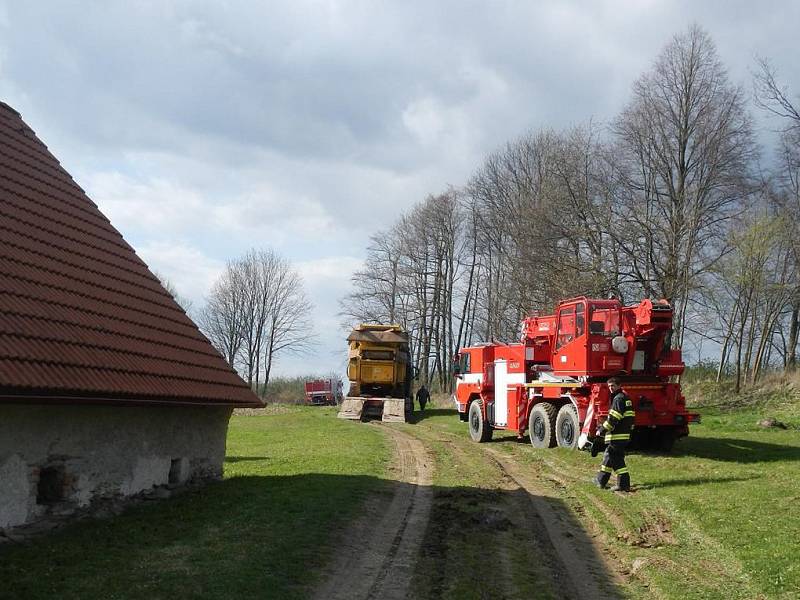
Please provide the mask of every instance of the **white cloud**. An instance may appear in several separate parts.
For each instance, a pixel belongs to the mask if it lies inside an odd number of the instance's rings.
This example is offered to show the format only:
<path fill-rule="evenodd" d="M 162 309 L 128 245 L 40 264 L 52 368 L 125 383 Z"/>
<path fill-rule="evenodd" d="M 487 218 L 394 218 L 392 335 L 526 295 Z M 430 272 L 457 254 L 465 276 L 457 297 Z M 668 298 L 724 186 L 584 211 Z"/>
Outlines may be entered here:
<path fill-rule="evenodd" d="M 224 262 L 207 256 L 201 249 L 185 243 L 176 243 L 165 241 L 151 241 L 139 245 L 136 249 L 137 253 L 150 268 L 173 284 L 178 294 L 192 301 L 194 308 L 202 305 L 215 280 L 220 276 L 226 266 Z"/>
<path fill-rule="evenodd" d="M 349 256 L 329 256 L 317 259 L 298 262 L 295 267 L 308 284 L 313 285 L 317 282 L 321 285 L 329 285 L 334 282 L 338 285 L 348 286 L 350 278 L 354 272 L 363 267 L 363 259 Z"/>
<path fill-rule="evenodd" d="M 191 186 L 187 182 L 161 175 L 150 177 L 130 176 L 117 171 L 111 172 L 88 172 L 80 182 L 114 225 L 133 240 L 169 237 L 202 239 L 210 237 L 226 240 L 234 253 L 243 251 L 245 245 L 265 244 L 278 247 L 296 243 L 316 240 L 337 234 L 337 226 L 333 217 L 321 202 L 307 196 L 294 196 L 291 191 L 282 189 L 265 181 L 256 180 L 238 183 L 243 188 L 224 191 Z M 193 160 L 187 167 L 195 169 L 216 169 Z M 134 166 L 136 162 L 129 162 L 127 166 Z"/>
<path fill-rule="evenodd" d="M 206 203 L 209 201 L 196 192 L 186 188 L 176 181 L 160 177 L 144 180 L 137 179 L 118 172 L 101 172 L 89 173 L 81 184 L 115 226 L 123 231 L 138 230 L 157 232 L 169 231 L 180 234 L 193 230 L 201 223 L 207 222 L 208 214 Z"/>
<path fill-rule="evenodd" d="M 174 282 L 181 294 L 200 300 L 226 262 L 253 247 L 271 247 L 294 262 L 305 277 L 319 329 L 328 336 L 320 345 L 320 361 L 332 361 L 341 347 L 336 300 L 348 290 L 349 274 L 358 266 L 369 238 L 425 196 L 465 182 L 486 154 L 531 128 L 562 127 L 590 119 L 611 119 L 630 96 L 631 84 L 673 34 L 695 21 L 708 29 L 735 81 L 747 83 L 754 53 L 771 57 L 792 93 L 800 92 L 800 80 L 793 64 L 800 5 L 775 1 L 762 11 L 745 1 L 629 0 L 464 3 L 459 1 L 386 3 L 297 1 L 282 3 L 105 2 L 88 4 L 0 1 L 0 97 L 14 106 L 148 263 Z"/>
<path fill-rule="evenodd" d="M 305 287 L 314 305 L 313 310 L 314 332 L 319 341 L 310 353 L 300 359 L 296 357 L 285 357 L 281 359 L 281 370 L 285 369 L 293 374 L 324 373 L 332 371 L 342 371 L 346 366 L 347 348 L 345 339 L 347 334 L 341 327 L 342 320 L 339 316 L 339 300 L 349 291 L 351 275 L 357 270 L 363 267 L 363 260 L 357 257 L 343 256 L 329 256 L 318 259 L 298 262 L 295 267 L 303 278 Z"/>

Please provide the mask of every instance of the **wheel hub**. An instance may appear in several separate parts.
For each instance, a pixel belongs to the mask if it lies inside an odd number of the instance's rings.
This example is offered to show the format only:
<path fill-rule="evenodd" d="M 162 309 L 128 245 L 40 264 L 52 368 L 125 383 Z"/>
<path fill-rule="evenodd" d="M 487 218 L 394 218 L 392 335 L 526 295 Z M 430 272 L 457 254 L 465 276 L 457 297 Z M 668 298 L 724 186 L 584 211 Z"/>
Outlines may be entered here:
<path fill-rule="evenodd" d="M 575 433 L 572 422 L 568 420 L 564 420 L 561 425 L 561 436 L 564 441 L 569 446 L 573 441 Z"/>
<path fill-rule="evenodd" d="M 545 432 L 545 428 L 542 419 L 537 416 L 534 419 L 532 430 L 536 438 L 540 440 L 544 439 Z"/>
<path fill-rule="evenodd" d="M 473 431 L 477 431 L 479 427 L 479 418 L 477 414 L 476 415 L 474 411 L 473 412 L 470 419 L 470 424 L 471 428 Z"/>

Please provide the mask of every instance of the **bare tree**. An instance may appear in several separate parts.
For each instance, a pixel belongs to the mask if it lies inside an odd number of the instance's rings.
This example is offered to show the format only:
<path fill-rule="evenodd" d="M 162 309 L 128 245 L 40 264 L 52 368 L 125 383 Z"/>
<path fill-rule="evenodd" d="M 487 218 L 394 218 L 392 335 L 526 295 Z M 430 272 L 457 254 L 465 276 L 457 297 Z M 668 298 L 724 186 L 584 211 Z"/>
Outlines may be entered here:
<path fill-rule="evenodd" d="M 672 39 L 634 86 L 633 97 L 603 137 L 593 123 L 563 131 L 544 130 L 528 133 L 490 154 L 463 188 L 431 196 L 415 204 L 390 227 L 371 238 L 364 268 L 354 275 L 352 292 L 342 301 L 342 313 L 352 320 L 399 322 L 410 332 L 414 359 L 424 378 L 445 384 L 449 377 L 449 358 L 454 349 L 481 341 L 517 339 L 521 317 L 534 310 L 550 311 L 559 300 L 581 294 L 636 299 L 644 296 L 669 298 L 676 307 L 674 346 L 683 345 L 684 331 L 721 344 L 720 372 L 735 359 L 741 385 L 754 381 L 769 364 L 774 351 L 793 364 L 800 331 L 800 284 L 797 275 L 800 256 L 800 231 L 787 237 L 786 231 L 800 222 L 800 137 L 782 136 L 783 169 L 771 181 L 758 181 L 753 175 L 758 157 L 742 90 L 731 84 L 709 35 L 696 25 Z M 794 117 L 770 70 L 763 99 L 785 118 Z"/>
<path fill-rule="evenodd" d="M 263 350 L 264 385 L 268 383 L 275 360 L 285 352 L 296 353 L 306 351 L 311 345 L 313 341 L 312 327 L 310 316 L 312 306 L 305 293 L 302 278 L 291 266 L 288 261 L 268 252 L 263 258 L 273 261 L 269 264 L 274 266 L 272 279 L 269 283 L 269 301 L 267 305 L 267 318 L 265 324 L 265 342 Z"/>
<path fill-rule="evenodd" d="M 230 364 L 238 368 L 250 385 L 260 391 L 268 382 L 276 359 L 284 352 L 304 352 L 309 346 L 313 337 L 310 319 L 311 305 L 305 294 L 302 279 L 287 260 L 271 250 L 252 250 L 242 258 L 229 262 L 224 273 L 215 284 L 201 315 L 201 328 Z"/>
<path fill-rule="evenodd" d="M 795 369 L 797 364 L 797 347 L 800 335 L 800 277 L 797 273 L 800 261 L 800 103 L 793 103 L 790 99 L 790 94 L 778 81 L 776 71 L 767 58 L 757 58 L 758 70 L 754 76 L 754 97 L 757 105 L 772 114 L 781 118 L 783 125 L 780 138 L 775 176 L 774 204 L 787 217 L 786 222 L 790 229 L 789 238 L 792 242 L 792 252 L 794 260 L 794 289 L 792 293 L 789 315 L 789 332 L 785 343 L 786 351 L 785 369 Z"/>
<path fill-rule="evenodd" d="M 741 89 L 731 85 L 711 38 L 696 24 L 683 34 L 675 36 L 658 57 L 652 69 L 639 78 L 634 86 L 634 98 L 614 123 L 617 187 L 616 221 L 620 226 L 613 229 L 630 273 L 647 295 L 669 298 L 676 306 L 678 318 L 674 343 L 680 345 L 695 281 L 712 267 L 726 251 L 717 242 L 725 239 L 725 224 L 739 211 L 750 189 L 748 178 L 755 149 L 750 123 Z"/>
<path fill-rule="evenodd" d="M 800 129 L 800 109 L 790 100 L 788 91 L 779 83 L 775 69 L 767 58 L 760 57 L 756 59 L 758 70 L 754 76 L 754 98 L 757 106 L 783 119 L 785 124 L 784 132 L 793 131 Z"/>
<path fill-rule="evenodd" d="M 244 325 L 245 321 L 245 304 L 243 291 L 235 264 L 229 262 L 224 272 L 214 284 L 205 305 L 201 310 L 199 316 L 199 326 L 215 347 L 232 367 L 236 366 L 245 337 Z"/>

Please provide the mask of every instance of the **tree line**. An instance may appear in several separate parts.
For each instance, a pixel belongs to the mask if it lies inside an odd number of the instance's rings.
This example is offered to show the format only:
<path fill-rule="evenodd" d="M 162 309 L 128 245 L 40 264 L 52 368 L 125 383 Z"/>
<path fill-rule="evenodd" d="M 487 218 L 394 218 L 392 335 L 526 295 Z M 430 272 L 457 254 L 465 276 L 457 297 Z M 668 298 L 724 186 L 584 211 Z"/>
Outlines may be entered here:
<path fill-rule="evenodd" d="M 673 37 L 633 86 L 631 97 L 614 120 L 603 126 L 593 122 L 563 130 L 546 129 L 525 134 L 489 155 L 465 184 L 428 197 L 414 205 L 389 228 L 371 236 L 364 268 L 353 275 L 351 292 L 340 302 L 347 321 L 400 322 L 411 334 L 413 357 L 424 381 L 449 388 L 452 355 L 460 347 L 481 341 L 518 339 L 521 318 L 534 311 L 550 312 L 558 300 L 579 295 L 605 297 L 611 294 L 631 303 L 645 297 L 669 299 L 675 308 L 674 347 L 682 346 L 689 339 L 710 341 L 719 353 L 719 378 L 729 371 L 735 375 L 736 387 L 756 381 L 769 366 L 796 367 L 800 302 L 800 112 L 767 60 L 758 59 L 753 83 L 756 106 L 781 118 L 783 125 L 775 167 L 763 170 L 749 106 L 751 94 L 731 82 L 710 36 L 697 25 Z"/>

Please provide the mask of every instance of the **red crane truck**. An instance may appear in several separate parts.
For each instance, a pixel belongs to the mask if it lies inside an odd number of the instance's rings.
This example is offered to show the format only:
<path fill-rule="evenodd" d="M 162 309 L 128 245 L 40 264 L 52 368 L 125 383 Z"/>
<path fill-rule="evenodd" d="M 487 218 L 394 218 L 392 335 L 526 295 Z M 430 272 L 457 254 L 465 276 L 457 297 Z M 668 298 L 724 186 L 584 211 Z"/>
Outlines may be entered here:
<path fill-rule="evenodd" d="M 527 431 L 534 447 L 590 448 L 593 435 L 608 413 L 610 399 L 606 381 L 613 376 L 621 378 L 623 388 L 633 401 L 636 414 L 633 442 L 640 447 L 670 451 L 676 439 L 688 435 L 688 423 L 699 422 L 699 415 L 687 411 L 679 383 L 672 381 L 685 370 L 680 350 L 671 348 L 673 309 L 666 301 L 644 300 L 635 306 L 622 306 L 619 300 L 579 297 L 559 303 L 553 315 L 528 317 L 522 322 L 521 343 L 487 343 L 461 349 L 456 356 L 456 390 L 453 398 L 461 419 L 467 421 L 471 438 L 478 442 L 489 441 L 495 429 L 513 431 L 520 437 Z"/>

